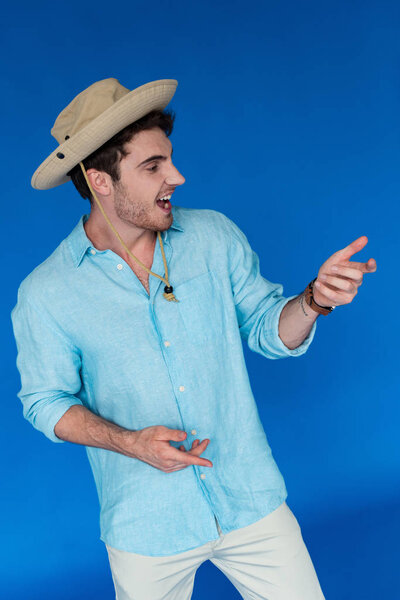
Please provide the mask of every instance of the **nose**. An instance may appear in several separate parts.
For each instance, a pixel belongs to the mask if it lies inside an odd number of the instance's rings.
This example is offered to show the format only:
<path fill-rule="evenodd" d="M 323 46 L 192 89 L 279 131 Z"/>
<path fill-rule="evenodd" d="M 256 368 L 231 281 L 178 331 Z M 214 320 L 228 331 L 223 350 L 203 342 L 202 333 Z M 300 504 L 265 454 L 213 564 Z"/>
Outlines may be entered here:
<path fill-rule="evenodd" d="M 170 168 L 170 170 L 165 180 L 167 185 L 175 187 L 179 185 L 182 185 L 186 181 L 184 176 L 180 173 L 176 167 L 171 163 Z"/>

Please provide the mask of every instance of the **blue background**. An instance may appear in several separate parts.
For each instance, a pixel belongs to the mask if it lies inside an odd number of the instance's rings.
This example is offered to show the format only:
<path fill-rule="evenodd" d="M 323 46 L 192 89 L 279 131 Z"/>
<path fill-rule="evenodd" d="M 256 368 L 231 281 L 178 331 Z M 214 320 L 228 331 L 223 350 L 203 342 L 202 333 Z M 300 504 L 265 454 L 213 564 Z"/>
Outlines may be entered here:
<path fill-rule="evenodd" d="M 174 1 L 95 3 L 73 1 L 25 3 L 3 8 L 2 52 L 2 257 L 2 414 L 1 573 L 2 597 L 12 600 L 114 598 L 105 545 L 99 540 L 98 501 L 84 447 L 71 444 L 53 444 L 24 420 L 17 392 L 20 386 L 10 316 L 20 282 L 55 249 L 89 207 L 70 183 L 46 192 L 30 188 L 31 173 L 57 145 L 49 133 L 56 116 L 74 96 L 95 81 L 112 76 L 130 89 L 155 79 L 176 78 L 180 84 L 170 106 L 178 113 L 172 138 L 175 163 L 187 179 L 174 195 L 176 205 L 211 208 L 224 212 L 239 225 L 260 257 L 262 275 L 274 282 L 282 282 L 286 296 L 301 292 L 329 256 L 363 234 L 370 242 L 353 260 L 377 259 L 377 272 L 367 275 L 353 302 L 318 320 L 316 336 L 307 354 L 274 362 L 245 350 L 250 377 L 258 406 L 270 445 L 289 491 L 287 502 L 297 518 L 327 600 L 399 599 L 400 473 L 398 388 L 399 290 L 398 277 L 400 8 L 398 2 L 369 1 L 205 2 L 196 4 Z M 240 598 L 232 584 L 208 561 L 197 570 L 193 599 Z"/>

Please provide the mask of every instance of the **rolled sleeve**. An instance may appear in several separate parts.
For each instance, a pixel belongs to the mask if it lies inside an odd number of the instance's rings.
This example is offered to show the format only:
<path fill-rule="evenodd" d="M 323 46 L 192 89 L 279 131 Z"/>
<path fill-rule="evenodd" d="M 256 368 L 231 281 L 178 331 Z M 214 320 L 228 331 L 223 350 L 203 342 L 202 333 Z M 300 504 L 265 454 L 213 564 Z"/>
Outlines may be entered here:
<path fill-rule="evenodd" d="M 283 286 L 279 283 L 272 283 L 261 275 L 258 256 L 252 249 L 246 237 L 236 224 L 227 218 L 230 234 L 229 254 L 230 258 L 230 272 L 232 288 L 239 327 L 242 338 L 246 340 L 250 349 L 268 358 L 275 359 L 301 355 L 305 353 L 313 339 L 316 329 L 316 320 L 307 338 L 296 348 L 292 350 L 285 345 L 279 336 L 279 318 L 284 306 L 297 295 L 286 297 L 282 296 Z"/>
<path fill-rule="evenodd" d="M 298 347 L 291 349 L 284 344 L 279 335 L 279 321 L 282 310 L 288 302 L 297 297 L 297 294 L 289 297 L 280 299 L 268 312 L 266 316 L 264 332 L 264 338 L 263 343 L 265 347 L 268 347 L 268 351 L 271 356 L 275 355 L 275 358 L 283 358 L 287 356 L 300 356 L 306 352 L 314 337 L 317 325 L 317 321 L 314 322 L 308 335 Z"/>
<path fill-rule="evenodd" d="M 55 425 L 69 408 L 74 405 L 82 405 L 81 401 L 76 395 L 82 387 L 80 375 L 81 360 L 79 351 L 71 343 L 61 330 L 57 330 L 57 324 L 50 321 L 47 315 L 32 305 L 23 294 L 19 293 L 17 303 L 11 313 L 11 318 L 18 352 L 16 362 L 21 378 L 21 388 L 17 395 L 23 404 L 23 415 L 33 426 L 54 442 L 65 442 L 54 434 Z"/>

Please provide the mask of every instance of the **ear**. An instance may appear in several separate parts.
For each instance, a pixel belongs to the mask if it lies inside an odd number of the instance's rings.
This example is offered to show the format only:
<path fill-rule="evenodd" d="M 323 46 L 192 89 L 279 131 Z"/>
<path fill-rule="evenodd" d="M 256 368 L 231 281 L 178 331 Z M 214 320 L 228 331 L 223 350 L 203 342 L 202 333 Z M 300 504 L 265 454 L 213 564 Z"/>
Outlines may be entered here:
<path fill-rule="evenodd" d="M 102 171 L 99 171 L 93 168 L 89 168 L 86 172 L 91 185 L 94 191 L 99 194 L 103 196 L 109 196 L 112 191 L 112 181 L 110 175 Z"/>

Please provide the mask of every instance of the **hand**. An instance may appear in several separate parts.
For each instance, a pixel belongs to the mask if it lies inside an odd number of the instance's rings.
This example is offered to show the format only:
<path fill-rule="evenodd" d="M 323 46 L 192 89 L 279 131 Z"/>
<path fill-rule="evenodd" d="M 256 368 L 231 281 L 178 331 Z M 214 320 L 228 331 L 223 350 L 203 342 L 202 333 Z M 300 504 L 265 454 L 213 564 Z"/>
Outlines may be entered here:
<path fill-rule="evenodd" d="M 371 258 L 365 263 L 355 262 L 351 262 L 349 259 L 352 255 L 360 251 L 368 242 L 367 236 L 361 236 L 344 248 L 336 252 L 323 264 L 319 270 L 317 279 L 314 283 L 313 297 L 316 303 L 322 306 L 337 306 L 350 303 L 358 292 L 358 288 L 362 283 L 364 273 L 370 273 L 375 272 L 377 267 L 375 259 Z"/>
<path fill-rule="evenodd" d="M 191 450 L 186 451 L 190 453 L 191 453 L 194 448 L 197 448 L 200 444 L 200 440 L 197 439 L 193 441 L 192 444 Z M 201 444 L 205 444 L 204 449 L 207 447 L 209 440 L 208 441 L 207 439 L 202 441 Z M 180 451 L 186 452 L 184 445 L 181 445 L 179 448 Z"/>
<path fill-rule="evenodd" d="M 170 445 L 169 440 L 180 441 L 186 438 L 186 433 L 180 430 L 172 429 L 162 426 L 151 426 L 136 432 L 136 438 L 133 451 L 135 457 L 167 473 L 183 469 L 190 465 L 194 465 L 212 467 L 212 462 L 204 458 L 200 458 L 200 454 L 206 449 L 210 440 L 206 439 L 198 445 L 193 442 L 191 450 L 186 452 L 182 452 L 183 445 L 178 449 Z"/>

